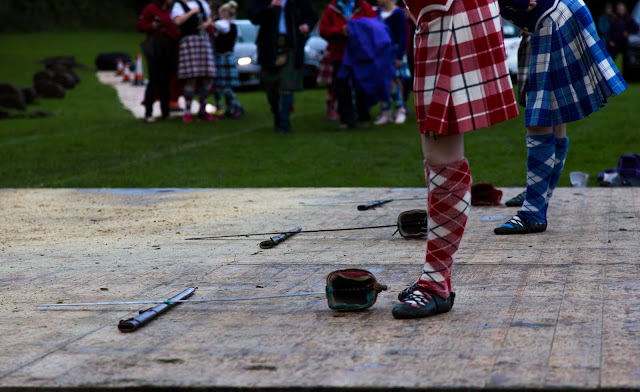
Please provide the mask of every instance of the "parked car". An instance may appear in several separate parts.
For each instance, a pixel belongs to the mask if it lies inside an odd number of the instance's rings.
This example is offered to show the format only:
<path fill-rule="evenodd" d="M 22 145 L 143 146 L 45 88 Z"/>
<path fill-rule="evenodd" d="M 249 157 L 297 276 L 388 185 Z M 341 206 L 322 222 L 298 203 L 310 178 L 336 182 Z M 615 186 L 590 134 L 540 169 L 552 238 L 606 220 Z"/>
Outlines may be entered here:
<path fill-rule="evenodd" d="M 238 29 L 238 38 L 234 50 L 234 54 L 237 60 L 240 83 L 242 87 L 258 86 L 260 83 L 260 66 L 257 62 L 257 49 L 256 40 L 259 29 L 259 26 L 252 24 L 250 20 L 246 19 L 238 19 L 234 21 Z M 316 26 L 306 44 L 304 50 L 305 55 L 304 74 L 306 87 L 313 87 L 316 83 L 316 79 L 320 65 L 327 43 L 324 39 L 320 37 Z"/>
<path fill-rule="evenodd" d="M 253 24 L 247 19 L 238 19 L 234 21 L 238 30 L 238 38 L 234 48 L 234 54 L 236 59 L 240 82 L 240 85 L 244 87 L 253 86 L 258 86 L 260 83 L 260 66 L 257 62 L 257 49 L 256 40 L 259 27 Z"/>
<path fill-rule="evenodd" d="M 624 78 L 627 82 L 636 81 L 640 81 L 640 33 L 629 35 L 628 42 L 627 51 L 623 61 L 623 72 Z M 640 2 L 637 2 L 630 16 L 640 25 Z"/>
<path fill-rule="evenodd" d="M 522 37 L 518 28 L 505 19 L 502 19 L 503 27 L 503 32 L 506 55 L 506 61 L 512 80 L 516 81 L 518 72 L 518 50 Z"/>
<path fill-rule="evenodd" d="M 305 45 L 304 50 L 304 71 L 305 87 L 315 87 L 317 77 L 328 42 L 319 35 L 319 28 L 317 23 L 316 25 L 310 34 L 310 36 Z"/>

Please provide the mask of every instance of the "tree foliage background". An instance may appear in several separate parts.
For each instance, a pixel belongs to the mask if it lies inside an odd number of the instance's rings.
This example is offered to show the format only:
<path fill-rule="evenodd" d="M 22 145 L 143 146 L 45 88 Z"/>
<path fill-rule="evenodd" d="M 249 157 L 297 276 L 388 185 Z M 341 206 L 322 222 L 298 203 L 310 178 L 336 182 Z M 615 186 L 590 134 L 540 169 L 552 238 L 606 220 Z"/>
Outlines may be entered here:
<path fill-rule="evenodd" d="M 100 1 L 92 0 L 0 0 L 0 32 L 24 32 L 59 31 L 90 29 L 103 29 L 126 30 L 134 29 L 139 15 L 144 6 L 151 0 L 104 0 Z M 250 0 L 236 0 L 239 5 L 239 18 L 245 18 L 248 5 Z M 330 0 L 312 0 L 319 16 Z M 227 0 L 216 0 L 221 3 Z"/>

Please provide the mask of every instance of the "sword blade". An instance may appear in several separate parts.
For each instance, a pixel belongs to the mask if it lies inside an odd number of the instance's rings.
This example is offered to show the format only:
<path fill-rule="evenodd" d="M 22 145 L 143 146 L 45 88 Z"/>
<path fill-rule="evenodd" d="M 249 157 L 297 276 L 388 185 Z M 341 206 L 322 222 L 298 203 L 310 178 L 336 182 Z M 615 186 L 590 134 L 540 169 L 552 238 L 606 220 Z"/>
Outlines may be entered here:
<path fill-rule="evenodd" d="M 313 203 L 301 202 L 300 204 L 307 206 L 315 206 L 332 205 L 355 204 L 368 203 L 373 202 L 378 200 L 353 200 L 349 201 L 325 202 L 311 202 Z M 413 197 L 411 198 L 391 198 L 395 201 L 401 201 L 422 200 L 426 200 L 426 197 Z"/>
<path fill-rule="evenodd" d="M 279 298 L 319 295 L 325 295 L 324 291 L 320 292 L 298 293 L 263 296 L 245 297 L 220 298 L 202 299 L 176 300 L 144 300 L 126 301 L 104 302 L 67 303 L 45 304 L 37 304 L 36 307 L 61 307 L 84 306 L 99 306 L 122 305 L 151 304 L 160 304 L 164 303 L 168 304 L 177 303 L 194 303 L 217 302 L 236 301 L 255 300 Z"/>

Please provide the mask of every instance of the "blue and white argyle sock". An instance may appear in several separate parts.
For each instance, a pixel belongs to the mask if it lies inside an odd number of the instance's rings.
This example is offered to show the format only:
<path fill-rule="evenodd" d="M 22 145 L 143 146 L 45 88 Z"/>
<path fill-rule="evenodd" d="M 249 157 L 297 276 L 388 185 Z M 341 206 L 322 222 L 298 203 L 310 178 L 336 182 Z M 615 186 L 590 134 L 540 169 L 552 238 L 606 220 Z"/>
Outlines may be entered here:
<path fill-rule="evenodd" d="M 191 87 L 187 87 L 185 86 L 183 91 L 183 95 L 185 99 L 185 112 L 187 113 L 191 113 L 191 105 L 193 100 L 195 96 L 195 89 Z"/>
<path fill-rule="evenodd" d="M 390 96 L 396 110 L 404 108 L 404 103 L 402 95 L 400 89 L 398 85 L 394 85 L 391 90 L 390 92 Z"/>
<path fill-rule="evenodd" d="M 555 162 L 553 170 L 550 181 L 549 188 L 546 200 L 545 213 L 546 217 L 546 211 L 548 208 L 551 197 L 553 192 L 557 186 L 560 177 L 563 169 L 567 154 L 569 141 L 568 137 L 563 138 L 555 138 Z"/>
<path fill-rule="evenodd" d="M 199 110 L 199 114 L 206 114 L 206 105 L 207 103 L 210 90 L 210 86 L 208 85 L 206 86 L 201 86 L 198 91 L 200 107 Z"/>
<path fill-rule="evenodd" d="M 547 197 L 554 168 L 556 159 L 555 154 L 556 149 L 555 142 L 555 135 L 551 133 L 544 135 L 526 135 L 526 142 L 528 151 L 527 162 L 527 179 L 526 196 L 521 211 L 535 223 L 542 223 L 546 222 L 546 209 Z"/>

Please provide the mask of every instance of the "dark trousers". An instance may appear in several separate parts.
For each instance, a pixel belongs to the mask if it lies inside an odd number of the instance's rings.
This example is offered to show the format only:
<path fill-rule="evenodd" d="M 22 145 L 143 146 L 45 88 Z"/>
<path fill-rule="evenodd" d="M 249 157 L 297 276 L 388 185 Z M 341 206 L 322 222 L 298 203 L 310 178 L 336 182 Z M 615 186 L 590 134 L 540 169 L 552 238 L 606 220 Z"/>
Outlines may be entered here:
<path fill-rule="evenodd" d="M 162 117 L 167 118 L 170 114 L 169 109 L 170 89 L 171 77 L 175 74 L 177 66 L 177 53 L 175 41 L 165 37 L 151 38 L 150 45 L 143 45 L 143 50 L 147 63 L 149 78 L 145 93 L 145 116 L 148 117 L 152 116 L 152 107 L 157 95 L 160 101 Z"/>
<path fill-rule="evenodd" d="M 338 73 L 342 63 L 339 61 L 332 62 L 333 72 L 333 83 L 334 89 L 338 103 L 338 110 L 341 122 L 353 126 L 355 125 L 356 121 L 370 121 L 370 116 L 369 109 L 366 102 L 366 95 L 362 92 L 355 91 L 355 109 L 354 106 L 353 97 L 354 95 L 350 80 L 345 78 L 338 78 Z"/>
<path fill-rule="evenodd" d="M 280 128 L 280 98 L 281 82 L 278 76 L 279 74 L 279 69 L 262 68 L 261 82 L 266 94 L 269 105 L 274 118 L 274 128 Z"/>

